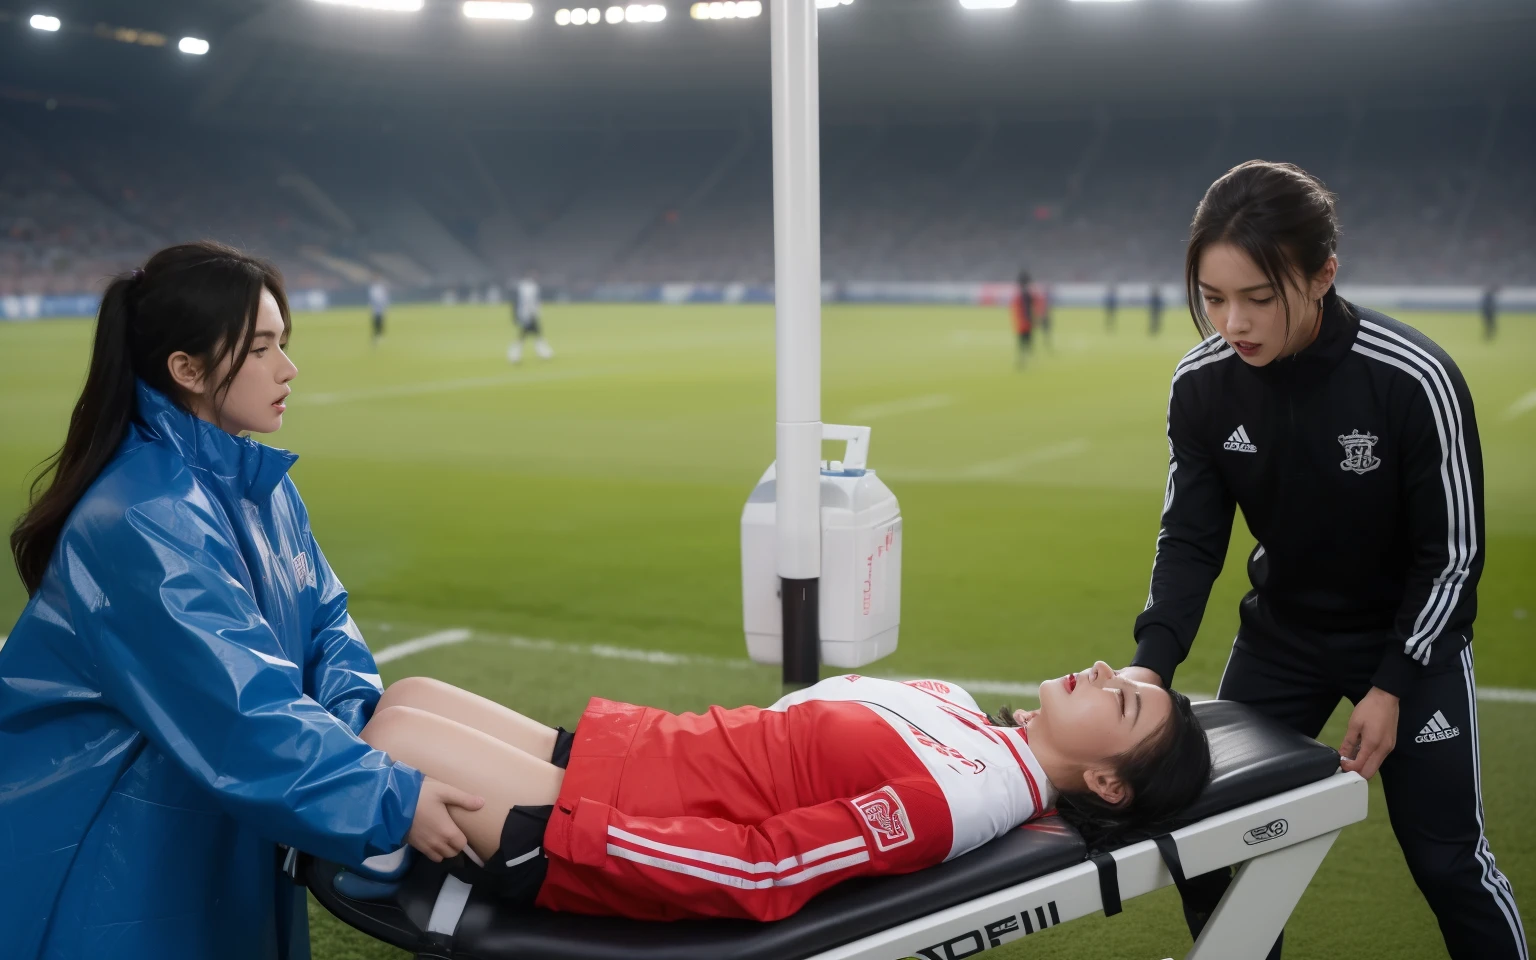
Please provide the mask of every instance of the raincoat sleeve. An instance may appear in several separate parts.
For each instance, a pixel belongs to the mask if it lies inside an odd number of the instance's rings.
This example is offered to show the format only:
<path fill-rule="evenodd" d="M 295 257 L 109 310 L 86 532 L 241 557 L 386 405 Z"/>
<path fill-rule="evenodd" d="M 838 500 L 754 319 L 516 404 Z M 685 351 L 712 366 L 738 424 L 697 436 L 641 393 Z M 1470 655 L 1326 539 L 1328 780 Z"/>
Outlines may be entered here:
<path fill-rule="evenodd" d="M 207 787 L 229 814 L 267 838 L 348 864 L 401 847 L 414 815 L 423 775 L 363 743 L 349 726 L 304 692 L 303 669 L 291 661 L 245 585 L 245 570 L 229 520 L 206 500 L 192 495 L 134 504 L 112 521 L 76 526 L 61 539 L 59 561 L 83 630 L 84 669 L 109 703 L 192 777 Z"/>
<path fill-rule="evenodd" d="M 308 549 L 314 565 L 318 603 L 312 623 L 305 667 L 305 691 L 326 710 L 343 721 L 355 733 L 360 734 L 381 697 L 382 683 L 375 660 L 348 611 L 346 590 L 334 574 L 313 536 L 307 535 Z"/>

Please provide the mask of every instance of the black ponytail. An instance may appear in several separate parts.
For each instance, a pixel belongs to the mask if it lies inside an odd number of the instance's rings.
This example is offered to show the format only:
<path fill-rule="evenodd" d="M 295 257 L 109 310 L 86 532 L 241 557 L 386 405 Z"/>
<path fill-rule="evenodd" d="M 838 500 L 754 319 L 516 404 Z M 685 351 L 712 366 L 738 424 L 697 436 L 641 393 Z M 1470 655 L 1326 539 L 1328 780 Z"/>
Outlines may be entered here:
<path fill-rule="evenodd" d="M 281 277 L 272 266 L 224 245 L 207 241 L 170 247 L 152 256 L 144 268 L 112 279 L 100 305 L 87 380 L 73 411 L 64 445 L 44 463 L 33 483 L 31 505 L 14 526 L 10 539 L 15 564 L 29 595 L 38 589 L 61 532 L 72 510 L 114 455 L 126 435 L 136 409 L 135 383 L 139 378 L 185 407 L 187 402 L 169 373 L 168 358 L 180 351 L 201 359 L 210 375 L 226 358 L 231 360 L 227 373 L 214 388 L 215 403 L 220 402 L 249 352 L 263 289 L 270 291 L 280 306 L 286 335 L 291 320 Z"/>

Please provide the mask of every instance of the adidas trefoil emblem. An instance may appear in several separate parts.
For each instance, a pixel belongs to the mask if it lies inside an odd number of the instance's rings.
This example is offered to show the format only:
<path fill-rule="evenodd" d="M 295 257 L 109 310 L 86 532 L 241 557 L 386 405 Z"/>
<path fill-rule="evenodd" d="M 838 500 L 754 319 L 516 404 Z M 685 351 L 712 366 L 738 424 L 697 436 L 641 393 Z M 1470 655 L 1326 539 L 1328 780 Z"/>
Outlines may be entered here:
<path fill-rule="evenodd" d="M 1461 731 L 1458 727 L 1452 726 L 1446 719 L 1441 711 L 1437 710 L 1415 738 L 1416 743 L 1428 743 L 1451 739 L 1459 735 Z"/>
<path fill-rule="evenodd" d="M 1225 450 L 1249 453 L 1257 453 L 1257 446 L 1252 443 L 1243 425 L 1239 425 L 1222 445 Z"/>

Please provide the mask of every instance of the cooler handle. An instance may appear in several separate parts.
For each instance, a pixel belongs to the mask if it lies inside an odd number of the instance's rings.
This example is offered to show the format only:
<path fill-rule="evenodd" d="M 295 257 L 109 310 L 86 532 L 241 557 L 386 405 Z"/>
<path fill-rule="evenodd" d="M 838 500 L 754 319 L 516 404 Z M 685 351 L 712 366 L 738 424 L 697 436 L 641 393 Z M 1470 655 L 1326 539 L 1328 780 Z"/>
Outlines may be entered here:
<path fill-rule="evenodd" d="M 858 426 L 835 424 L 823 424 L 823 440 L 846 441 L 846 448 L 842 463 L 844 470 L 862 470 L 866 469 L 871 428 L 867 426 Z"/>

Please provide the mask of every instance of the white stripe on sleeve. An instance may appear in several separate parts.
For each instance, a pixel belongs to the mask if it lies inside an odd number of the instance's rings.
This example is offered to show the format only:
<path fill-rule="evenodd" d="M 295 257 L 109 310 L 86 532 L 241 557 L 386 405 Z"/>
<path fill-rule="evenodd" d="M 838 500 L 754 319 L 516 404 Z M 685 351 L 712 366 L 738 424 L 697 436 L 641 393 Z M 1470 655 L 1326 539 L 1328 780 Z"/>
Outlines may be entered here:
<path fill-rule="evenodd" d="M 1405 652 L 1420 662 L 1428 663 L 1433 641 L 1444 628 L 1458 602 L 1461 588 L 1469 577 L 1477 547 L 1470 471 L 1467 461 L 1460 406 L 1448 374 L 1437 359 L 1400 336 L 1376 324 L 1362 320 L 1360 339 L 1352 348 L 1355 352 L 1395 367 L 1414 377 L 1424 388 L 1441 446 L 1440 473 L 1446 501 L 1447 539 L 1447 564 L 1434 583 L 1405 646 Z"/>

